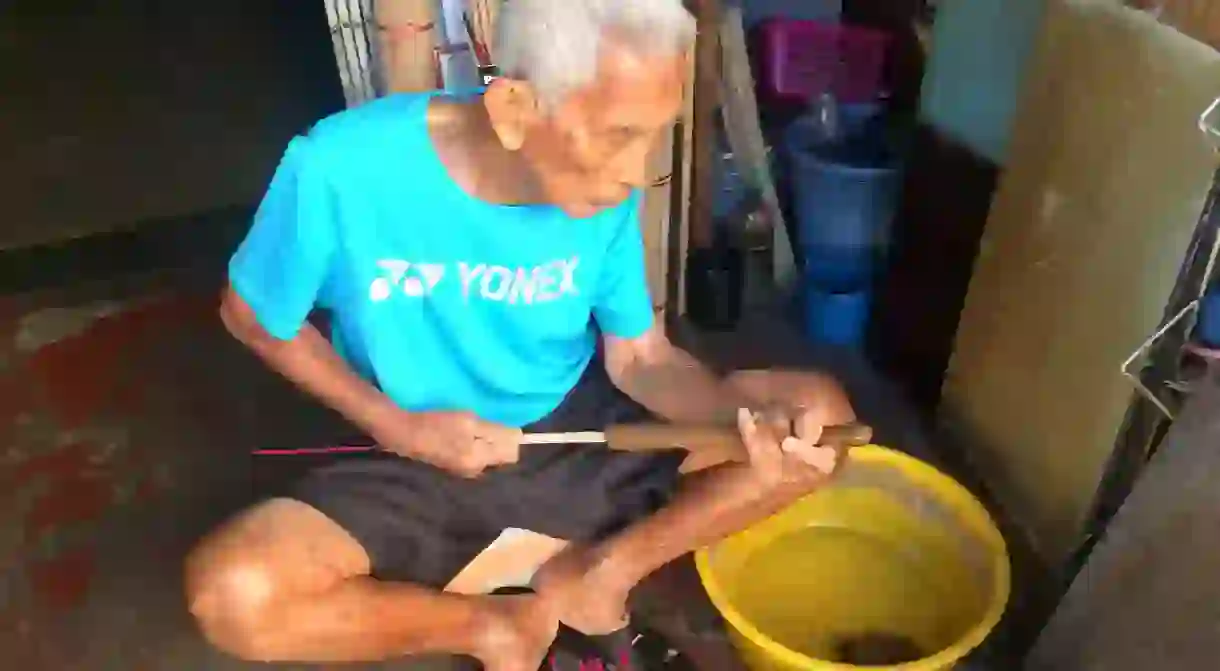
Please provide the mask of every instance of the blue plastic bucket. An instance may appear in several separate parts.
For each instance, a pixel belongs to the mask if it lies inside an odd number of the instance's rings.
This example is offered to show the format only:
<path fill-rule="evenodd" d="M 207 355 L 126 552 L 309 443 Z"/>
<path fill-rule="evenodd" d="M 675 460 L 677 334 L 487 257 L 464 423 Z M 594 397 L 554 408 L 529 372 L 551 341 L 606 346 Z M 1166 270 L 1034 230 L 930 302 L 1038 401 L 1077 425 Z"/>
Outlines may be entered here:
<path fill-rule="evenodd" d="M 1220 348 L 1220 287 L 1212 286 L 1206 293 L 1200 303 L 1196 332 L 1196 339 L 1205 346 L 1213 349 Z"/>
<path fill-rule="evenodd" d="M 901 190 L 901 175 L 897 158 L 888 143 L 888 138 L 878 133 L 856 134 L 843 143 L 834 145 L 802 145 L 802 134 L 794 133 L 786 137 L 790 143 L 785 152 L 789 162 L 788 172 L 796 222 L 796 234 L 807 279 L 822 289 L 841 292 L 853 291 L 870 285 L 887 250 Z"/>
<path fill-rule="evenodd" d="M 837 106 L 838 132 L 842 137 L 851 137 L 864 133 L 877 122 L 885 109 L 879 101 L 869 103 L 841 103 Z M 807 147 L 818 142 L 818 120 L 806 114 L 794 120 L 784 129 L 782 143 L 785 148 Z"/>
<path fill-rule="evenodd" d="M 803 314 L 805 331 L 810 340 L 815 343 L 864 348 L 873 292 L 867 289 L 850 292 L 824 291 L 807 284 L 804 289 L 803 302 Z"/>

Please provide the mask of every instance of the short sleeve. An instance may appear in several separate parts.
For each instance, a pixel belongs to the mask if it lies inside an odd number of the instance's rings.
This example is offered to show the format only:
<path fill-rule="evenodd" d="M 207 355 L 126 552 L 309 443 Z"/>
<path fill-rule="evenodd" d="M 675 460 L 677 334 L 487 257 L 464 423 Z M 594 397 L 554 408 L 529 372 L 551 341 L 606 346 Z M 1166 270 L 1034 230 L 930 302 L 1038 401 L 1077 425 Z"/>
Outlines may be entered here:
<path fill-rule="evenodd" d="M 300 136 L 291 142 L 256 213 L 252 227 L 229 263 L 229 280 L 234 289 L 251 307 L 263 328 L 275 338 L 286 340 L 295 337 L 312 310 L 330 270 L 331 261 L 336 244 L 333 200 L 330 186 L 320 173 L 320 166 L 316 160 L 311 160 L 309 140 Z"/>
<path fill-rule="evenodd" d="M 619 209 L 623 216 L 617 216 L 601 266 L 593 309 L 595 319 L 602 333 L 623 338 L 634 338 L 644 334 L 653 325 L 654 315 L 648 285 L 639 213 L 641 193 L 637 191 Z"/>

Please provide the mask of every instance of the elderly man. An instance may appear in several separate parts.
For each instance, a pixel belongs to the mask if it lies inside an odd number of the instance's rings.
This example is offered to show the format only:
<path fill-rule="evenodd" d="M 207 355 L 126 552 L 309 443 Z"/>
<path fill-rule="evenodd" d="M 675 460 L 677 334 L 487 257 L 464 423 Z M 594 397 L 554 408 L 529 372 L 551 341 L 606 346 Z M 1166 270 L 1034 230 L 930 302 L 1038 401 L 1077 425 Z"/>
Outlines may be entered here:
<path fill-rule="evenodd" d="M 695 22 L 678 0 L 511 0 L 502 12 L 497 54 L 505 76 L 467 99 L 437 94 L 395 95 L 334 116 L 290 143 L 247 237 L 233 258 L 221 313 L 228 330 L 272 368 L 348 420 L 380 449 L 314 469 L 287 497 L 265 501 L 237 516 L 201 542 L 186 562 L 189 607 L 210 642 L 235 655 L 261 661 L 335 662 L 383 660 L 417 653 L 448 652 L 471 655 L 496 671 L 533 671 L 563 624 L 611 647 L 628 626 L 625 602 L 632 587 L 665 563 L 766 517 L 817 486 L 834 467 L 835 454 L 815 445 L 822 427 L 853 420 L 853 411 L 836 383 L 820 376 L 754 371 L 720 379 L 669 342 L 653 320 L 637 216 L 649 147 L 679 115 Z M 626 454 L 591 445 L 521 445 L 523 432 L 591 430 L 649 418 L 737 427 L 749 452 L 750 463 L 712 463 L 697 450 Z M 534 573 L 533 592 L 509 596 L 463 594 L 445 588 L 507 529 L 527 530 L 570 543 Z M 315 308 L 332 315 L 329 339 L 306 320 Z M 782 402 L 789 410 L 780 425 L 753 411 Z"/>

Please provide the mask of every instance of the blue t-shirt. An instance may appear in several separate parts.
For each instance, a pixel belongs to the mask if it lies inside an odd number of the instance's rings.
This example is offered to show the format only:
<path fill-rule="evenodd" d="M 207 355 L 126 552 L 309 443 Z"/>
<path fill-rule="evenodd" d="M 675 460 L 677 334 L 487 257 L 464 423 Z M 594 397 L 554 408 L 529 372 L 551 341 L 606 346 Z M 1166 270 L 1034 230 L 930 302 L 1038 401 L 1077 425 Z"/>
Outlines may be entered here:
<path fill-rule="evenodd" d="M 554 409 L 574 385 L 595 353 L 597 332 L 629 338 L 643 334 L 653 323 L 638 219 L 639 191 L 619 205 L 586 219 L 573 219 L 552 206 L 502 206 L 474 199 L 452 180 L 433 146 L 425 120 L 432 93 L 391 96 L 330 117 L 290 143 L 247 236 L 229 264 L 230 282 L 271 336 L 291 340 L 316 306 L 331 311 L 333 345 L 351 366 L 406 410 L 468 410 L 487 420 L 518 427 L 540 419 Z"/>

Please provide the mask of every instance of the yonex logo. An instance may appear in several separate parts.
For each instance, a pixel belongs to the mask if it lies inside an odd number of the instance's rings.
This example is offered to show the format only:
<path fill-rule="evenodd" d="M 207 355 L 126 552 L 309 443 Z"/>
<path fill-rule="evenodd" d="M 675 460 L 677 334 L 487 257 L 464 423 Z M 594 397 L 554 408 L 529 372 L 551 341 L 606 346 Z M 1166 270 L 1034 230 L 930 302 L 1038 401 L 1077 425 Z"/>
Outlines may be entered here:
<path fill-rule="evenodd" d="M 580 261 L 579 256 L 547 262 L 536 266 L 512 268 L 498 265 L 459 262 L 454 265 L 456 270 L 445 264 L 412 262 L 398 259 L 384 259 L 377 262 L 378 276 L 369 285 L 369 299 L 373 302 L 384 302 L 396 296 L 411 298 L 426 298 L 433 295 L 439 285 L 448 277 L 456 275 L 463 299 L 529 305 L 554 301 L 569 296 L 580 296 L 576 273 Z"/>

